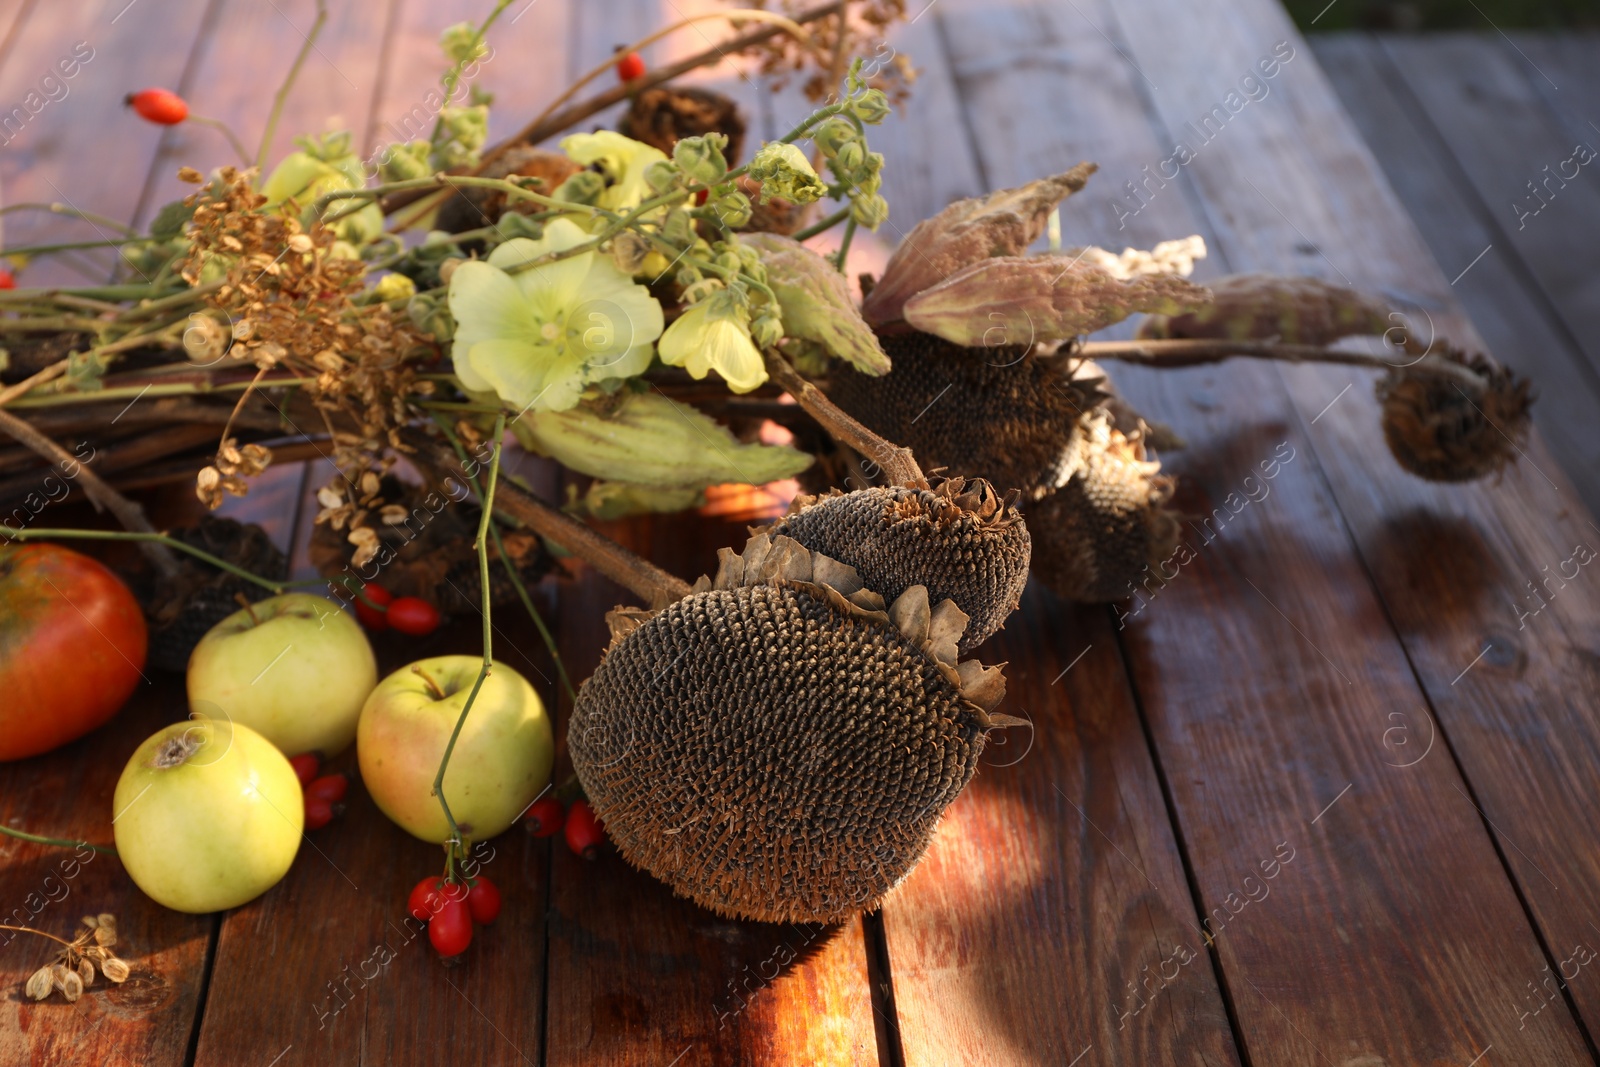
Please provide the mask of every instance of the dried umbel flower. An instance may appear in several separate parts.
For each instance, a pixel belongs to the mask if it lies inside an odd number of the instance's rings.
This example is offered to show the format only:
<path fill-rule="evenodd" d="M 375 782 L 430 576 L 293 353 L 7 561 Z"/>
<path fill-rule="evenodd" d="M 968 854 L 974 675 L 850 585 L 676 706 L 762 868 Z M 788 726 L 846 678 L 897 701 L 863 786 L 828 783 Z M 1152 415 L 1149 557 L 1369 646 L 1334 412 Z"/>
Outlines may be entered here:
<path fill-rule="evenodd" d="M 597 671 L 581 688 L 568 731 L 569 751 L 584 790 L 623 856 L 706 908 L 727 916 L 764 921 L 837 921 L 875 906 L 920 860 L 942 812 L 972 777 L 990 728 L 1012 721 L 990 714 L 1005 689 L 999 670 L 957 658 L 966 618 L 950 600 L 931 607 L 926 589 L 914 585 L 889 606 L 849 568 L 788 538 L 757 534 L 740 555 L 726 549 L 717 578 L 659 612 L 613 611 L 613 641 Z"/>
<path fill-rule="evenodd" d="M 791 537 L 802 545 L 853 567 L 866 585 L 892 601 L 914 585 L 924 586 L 931 602 L 951 600 L 970 618 L 960 643 L 960 652 L 969 652 L 1002 627 L 1007 617 L 1016 609 L 1027 580 L 1031 551 L 1029 532 L 1014 504 L 1015 493 L 1002 499 L 986 480 L 948 479 L 931 489 L 892 486 L 795 499 L 789 514 L 772 525 L 770 535 Z"/>
<path fill-rule="evenodd" d="M 83 917 L 81 927 L 72 941 L 61 948 L 54 963 L 44 965 L 32 974 L 25 985 L 25 995 L 36 1001 L 44 1000 L 58 990 L 69 1003 L 77 1001 L 93 982 L 97 963 L 108 980 L 117 983 L 125 982 L 131 972 L 128 965 L 111 951 L 117 942 L 116 921 L 114 916 L 108 913 Z M 26 930 L 44 936 L 40 930 Z"/>
<path fill-rule="evenodd" d="M 1129 596 L 1150 565 L 1154 567 L 1172 555 L 1180 535 L 1179 517 L 1165 506 L 1173 493 L 1174 479 L 1159 474 L 1160 463 L 1147 459 L 1141 436 L 1129 436 L 1115 426 L 1109 409 L 1086 413 L 1079 422 L 1077 442 L 1079 461 L 1068 482 L 1028 507 L 1028 522 L 1037 546 L 1033 574 L 1060 596 L 1078 602 L 1107 602 Z"/>
<path fill-rule="evenodd" d="M 1457 351 L 1448 351 L 1391 371 L 1376 384 L 1385 438 L 1394 457 L 1405 469 L 1425 479 L 1443 482 L 1467 481 L 1495 473 L 1514 460 L 1531 427 L 1531 383 L 1480 354 L 1469 356 Z M 1472 373 L 1454 373 L 1453 367 Z"/>
<path fill-rule="evenodd" d="M 1138 335 L 1144 338 L 1215 338 L 1231 340 L 1275 339 L 1287 343 L 1324 345 L 1346 336 L 1362 334 L 1382 335 L 1400 325 L 1400 321 L 1384 303 L 1348 287 L 1335 285 L 1313 277 L 1260 274 L 1239 274 L 1208 282 L 1212 298 L 1208 305 L 1182 315 L 1152 315 L 1141 323 Z"/>

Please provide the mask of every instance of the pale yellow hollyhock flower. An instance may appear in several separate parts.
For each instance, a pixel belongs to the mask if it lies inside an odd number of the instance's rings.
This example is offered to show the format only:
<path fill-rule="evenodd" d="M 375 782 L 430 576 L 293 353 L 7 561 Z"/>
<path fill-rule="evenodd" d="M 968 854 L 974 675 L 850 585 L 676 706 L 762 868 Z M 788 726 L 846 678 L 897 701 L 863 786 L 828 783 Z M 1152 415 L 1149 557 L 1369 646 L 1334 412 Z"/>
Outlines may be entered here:
<path fill-rule="evenodd" d="M 609 256 L 591 251 L 514 273 L 507 268 L 586 242 L 590 236 L 567 218 L 549 221 L 540 240 L 517 238 L 501 243 L 485 261 L 462 262 L 451 276 L 447 301 L 456 325 L 452 352 L 456 375 L 467 390 L 494 393 L 516 410 L 557 411 L 574 408 L 587 386 L 606 379 L 633 377 L 649 367 L 653 343 L 661 334 L 664 322 L 660 305 L 645 288 L 620 271 Z"/>
<path fill-rule="evenodd" d="M 738 393 L 750 392 L 766 381 L 768 377 L 761 354 L 751 338 L 747 325 L 730 295 L 724 289 L 691 306 L 666 330 L 659 343 L 659 354 L 664 363 L 685 367 L 694 378 L 703 379 L 713 368 L 723 377 L 732 391 Z"/>
<path fill-rule="evenodd" d="M 597 165 L 607 178 L 608 186 L 598 199 L 598 206 L 615 211 L 628 210 L 655 194 L 645 179 L 645 173 L 654 163 L 667 161 L 667 156 L 658 149 L 609 130 L 600 130 L 595 132 L 570 135 L 560 141 L 560 147 L 574 161 L 587 166 Z"/>

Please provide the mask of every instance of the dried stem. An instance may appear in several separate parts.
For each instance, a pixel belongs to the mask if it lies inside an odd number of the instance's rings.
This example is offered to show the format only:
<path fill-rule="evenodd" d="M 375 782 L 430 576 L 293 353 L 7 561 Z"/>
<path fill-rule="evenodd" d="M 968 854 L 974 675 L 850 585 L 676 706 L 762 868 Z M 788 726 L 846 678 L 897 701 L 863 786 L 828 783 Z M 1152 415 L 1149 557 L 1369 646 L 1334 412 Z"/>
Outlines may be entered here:
<path fill-rule="evenodd" d="M 68 369 L 69 359 L 63 359 L 46 367 L 25 379 L 0 390 L 0 407 L 28 392 L 35 387 L 50 381 L 64 373 Z"/>
<path fill-rule="evenodd" d="M 770 351 L 766 354 L 766 364 L 770 376 L 839 443 L 856 450 L 880 468 L 894 484 L 910 486 L 927 486 L 927 480 L 910 449 L 892 444 L 843 411 L 818 389 L 799 374 L 781 354 Z"/>
<path fill-rule="evenodd" d="M 1421 355 L 1409 362 L 1399 362 L 1367 353 L 1329 348 L 1323 346 L 1262 341 L 1241 341 L 1202 339 L 1152 339 L 1148 340 L 1086 342 L 1071 348 L 1063 346 L 1057 357 L 1115 360 L 1160 368 L 1178 368 L 1216 363 L 1236 357 L 1265 359 L 1298 364 L 1325 363 L 1358 366 L 1387 371 L 1403 369 L 1414 372 L 1432 373 L 1481 390 L 1485 383 L 1479 374 L 1461 363 L 1436 355 Z"/>
<path fill-rule="evenodd" d="M 267 589 L 275 594 L 283 593 L 287 585 L 263 578 L 182 541 L 163 533 L 59 528 L 39 528 L 15 529 L 0 523 L 0 538 L 23 542 L 37 540 L 93 540 L 126 541 L 155 544 L 186 553 L 206 563 Z"/>
<path fill-rule="evenodd" d="M 0 834 L 37 844 L 68 848 L 88 848 L 98 853 L 116 855 L 115 847 L 90 844 L 85 841 L 72 841 L 39 835 L 20 830 L 0 824 Z M 6 929 L 23 929 L 16 927 L 0 927 Z"/>
<path fill-rule="evenodd" d="M 268 154 L 288 96 L 309 53 L 314 49 L 316 40 L 328 17 L 325 0 L 317 0 L 315 20 L 308 33 L 304 35 L 304 41 L 276 94 L 262 136 L 256 158 L 257 170 L 264 172 Z"/>
<path fill-rule="evenodd" d="M 84 490 L 98 510 L 109 510 L 127 531 L 151 534 L 157 533 L 139 505 L 120 494 L 88 467 L 51 439 L 33 428 L 30 424 L 0 408 L 0 430 L 62 468 L 77 467 Z M 149 542 L 140 546 L 155 566 L 168 578 L 175 576 L 179 568 L 176 559 L 167 548 L 157 543 Z"/>
<path fill-rule="evenodd" d="M 508 151 L 520 144 L 536 144 L 633 95 L 703 66 L 709 66 L 788 30 L 783 25 L 768 25 L 744 33 L 689 57 L 648 72 L 634 82 L 618 85 L 529 124 L 512 136 L 487 150 L 471 173 L 480 174 Z M 846 6 L 848 0 L 832 0 L 795 16 L 792 21 L 802 25 L 834 13 Z M 383 211 L 388 215 L 407 206 L 427 194 L 411 191 L 384 198 Z"/>

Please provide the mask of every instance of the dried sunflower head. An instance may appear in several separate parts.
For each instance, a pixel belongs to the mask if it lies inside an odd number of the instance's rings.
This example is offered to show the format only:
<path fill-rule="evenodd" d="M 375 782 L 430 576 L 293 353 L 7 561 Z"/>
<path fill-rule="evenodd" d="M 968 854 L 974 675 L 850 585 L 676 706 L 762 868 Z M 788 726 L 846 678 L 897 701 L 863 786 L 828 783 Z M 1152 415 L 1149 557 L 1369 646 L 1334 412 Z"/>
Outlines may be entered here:
<path fill-rule="evenodd" d="M 795 499 L 789 514 L 771 526 L 770 535 L 791 537 L 807 548 L 855 568 L 864 583 L 891 602 L 913 585 L 924 586 L 931 602 L 951 600 L 970 618 L 959 647 L 967 653 L 999 629 L 1018 604 L 1027 579 L 1031 550 L 1029 532 L 1014 505 L 1015 491 L 1003 498 L 983 479 L 946 479 L 931 489 L 890 486 Z"/>
<path fill-rule="evenodd" d="M 863 585 L 855 570 L 786 538 L 761 533 L 739 555 L 725 549 L 717 580 L 702 579 L 691 595 L 658 612 L 613 611 L 613 641 L 596 673 L 582 686 L 569 728 L 568 749 L 584 789 L 624 858 L 720 915 L 764 921 L 835 921 L 874 907 L 917 864 L 943 811 L 971 778 L 991 727 L 1010 721 L 989 714 L 1005 689 L 999 670 L 957 658 L 966 618 L 951 600 L 931 606 L 925 587 L 912 586 L 891 604 Z"/>
<path fill-rule="evenodd" d="M 1480 354 L 1469 356 L 1457 351 L 1445 351 L 1441 358 L 1473 374 L 1442 374 L 1427 361 L 1389 371 L 1377 384 L 1376 391 L 1381 405 L 1383 432 L 1392 454 L 1403 468 L 1425 479 L 1443 482 L 1463 482 L 1495 473 L 1514 460 L 1531 427 L 1531 383 Z"/>

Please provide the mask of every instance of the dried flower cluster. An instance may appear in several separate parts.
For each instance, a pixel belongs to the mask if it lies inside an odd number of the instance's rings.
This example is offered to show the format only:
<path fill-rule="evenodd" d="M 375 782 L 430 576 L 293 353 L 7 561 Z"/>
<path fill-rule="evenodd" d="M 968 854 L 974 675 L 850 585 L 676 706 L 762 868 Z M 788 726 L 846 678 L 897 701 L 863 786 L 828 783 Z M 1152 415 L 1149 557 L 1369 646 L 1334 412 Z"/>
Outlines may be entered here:
<path fill-rule="evenodd" d="M 181 267 L 182 276 L 193 286 L 221 283 L 206 299 L 209 307 L 226 315 L 231 325 L 230 358 L 252 361 L 262 373 L 281 367 L 315 379 L 306 388 L 332 440 L 332 457 L 342 476 L 319 495 L 325 508 L 316 521 L 347 528 L 359 551 L 376 552 L 377 538 L 364 520 L 383 503 L 366 490 L 388 466 L 388 450 L 402 448 L 398 431 L 409 418 L 408 397 L 431 392 L 431 383 L 418 381 L 407 357 L 429 354 L 427 342 L 404 317 L 396 318 L 387 302 L 358 302 L 365 289 L 365 265 L 342 245 L 334 228 L 317 222 L 306 229 L 294 215 L 267 208 L 267 198 L 252 187 L 252 173 L 223 168 L 218 179 L 187 199 L 194 207 L 189 251 Z M 265 469 L 271 454 L 258 444 L 241 446 L 226 436 L 213 462 L 199 473 L 196 493 L 210 508 L 220 504 L 224 491 L 244 495 L 247 477 Z M 189 182 L 201 182 L 199 173 L 187 168 L 180 175 Z"/>
<path fill-rule="evenodd" d="M 907 98 L 917 75 L 909 57 L 890 48 L 884 42 L 889 27 L 906 18 L 906 0 L 866 0 L 849 6 L 849 19 L 821 18 L 809 24 L 810 42 L 798 40 L 787 34 L 778 35 L 746 50 L 760 60 L 760 69 L 774 91 L 783 89 L 793 78 L 803 76 L 802 89 L 811 101 L 820 102 L 836 91 L 840 72 L 836 69 L 838 55 L 868 57 L 864 72 L 867 84 L 884 92 L 897 107 Z M 764 9 L 772 7 L 793 18 L 808 6 L 803 0 L 782 0 L 772 5 L 766 0 L 754 0 L 748 6 Z"/>
<path fill-rule="evenodd" d="M 24 990 L 32 1000 L 43 1001 L 56 991 L 60 991 L 68 1002 L 75 1002 L 94 981 L 97 964 L 107 980 L 118 984 L 126 981 L 130 974 L 130 966 L 111 951 L 118 941 L 115 917 L 109 913 L 83 916 L 82 926 L 72 942 L 62 947 L 55 962 L 43 966 L 30 977 Z"/>

